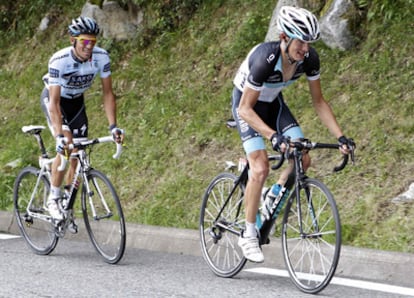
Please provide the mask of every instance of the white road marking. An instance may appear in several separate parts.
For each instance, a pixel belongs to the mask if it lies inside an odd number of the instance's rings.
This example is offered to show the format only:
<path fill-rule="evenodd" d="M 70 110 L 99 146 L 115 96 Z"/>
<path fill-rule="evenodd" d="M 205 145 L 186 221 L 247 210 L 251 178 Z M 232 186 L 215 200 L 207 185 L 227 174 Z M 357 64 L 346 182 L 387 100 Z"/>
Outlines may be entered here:
<path fill-rule="evenodd" d="M 7 234 L 0 233 L 0 240 L 5 240 L 10 239 L 19 238 L 22 236 Z"/>
<path fill-rule="evenodd" d="M 414 296 L 414 288 L 410 288 L 397 286 L 386 284 L 357 280 L 350 279 L 337 277 L 333 277 L 330 284 L 334 284 L 338 285 L 351 287 L 383 292 L 396 294 L 410 296 Z M 243 270 L 245 271 L 255 273 L 272 275 L 284 277 L 289 277 L 289 273 L 285 270 L 283 270 L 261 267 L 263 268 L 254 268 Z"/>

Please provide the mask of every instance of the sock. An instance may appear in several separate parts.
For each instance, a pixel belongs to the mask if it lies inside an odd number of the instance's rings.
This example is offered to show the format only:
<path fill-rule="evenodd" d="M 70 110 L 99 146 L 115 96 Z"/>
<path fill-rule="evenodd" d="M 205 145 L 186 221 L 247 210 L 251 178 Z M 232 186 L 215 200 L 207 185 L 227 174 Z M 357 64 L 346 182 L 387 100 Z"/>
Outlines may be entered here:
<path fill-rule="evenodd" d="M 60 187 L 51 186 L 50 190 L 50 194 L 51 198 L 60 198 L 61 192 Z"/>
<path fill-rule="evenodd" d="M 243 236 L 247 238 L 253 237 L 257 237 L 256 224 L 254 223 L 250 223 L 246 221 L 246 230 L 244 232 Z"/>

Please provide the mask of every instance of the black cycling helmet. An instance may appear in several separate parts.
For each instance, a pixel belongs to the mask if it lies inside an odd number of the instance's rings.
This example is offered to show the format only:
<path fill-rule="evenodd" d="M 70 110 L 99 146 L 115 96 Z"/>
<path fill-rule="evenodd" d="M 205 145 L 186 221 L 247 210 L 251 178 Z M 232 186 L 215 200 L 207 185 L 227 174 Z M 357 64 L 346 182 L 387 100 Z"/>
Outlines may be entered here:
<path fill-rule="evenodd" d="M 85 34 L 98 35 L 100 31 L 99 27 L 96 22 L 92 18 L 79 16 L 77 19 L 73 19 L 71 25 L 68 26 L 70 36 L 78 36 L 81 34 Z"/>

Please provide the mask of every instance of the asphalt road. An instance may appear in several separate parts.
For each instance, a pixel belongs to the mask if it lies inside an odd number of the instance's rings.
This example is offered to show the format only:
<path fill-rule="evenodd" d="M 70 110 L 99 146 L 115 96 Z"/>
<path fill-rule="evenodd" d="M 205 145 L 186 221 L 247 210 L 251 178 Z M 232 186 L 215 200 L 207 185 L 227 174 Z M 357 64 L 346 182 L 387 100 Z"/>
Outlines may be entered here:
<path fill-rule="evenodd" d="M 119 265 L 108 265 L 102 261 L 82 231 L 77 235 L 67 237 L 60 242 L 54 252 L 48 256 L 37 256 L 30 251 L 21 237 L 9 238 L 10 235 L 20 235 L 10 213 L 0 211 L 0 251 L 0 297 L 191 297 L 251 297 L 255 296 L 268 297 L 312 297 L 300 292 L 290 281 L 284 268 L 278 239 L 274 239 L 270 245 L 264 247 L 265 263 L 258 265 L 250 263 L 236 277 L 229 279 L 217 278 L 208 268 L 201 256 L 197 231 L 127 224 L 127 252 Z M 344 247 L 342 251 L 340 263 L 332 282 L 318 297 L 414 297 L 414 283 L 413 279 L 414 255 Z"/>

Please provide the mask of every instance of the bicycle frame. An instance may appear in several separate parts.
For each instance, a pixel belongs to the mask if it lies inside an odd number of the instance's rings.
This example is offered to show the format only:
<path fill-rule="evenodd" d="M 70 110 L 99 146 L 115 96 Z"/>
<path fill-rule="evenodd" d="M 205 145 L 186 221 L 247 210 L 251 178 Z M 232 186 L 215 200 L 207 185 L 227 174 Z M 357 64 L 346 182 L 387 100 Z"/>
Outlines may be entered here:
<path fill-rule="evenodd" d="M 310 143 L 305 140 L 302 142 L 294 142 L 292 150 L 280 156 L 272 155 L 268 156 L 269 161 L 280 160 L 276 165 L 272 166 L 272 170 L 278 170 L 287 158 L 293 160 L 294 166 L 293 171 L 295 175 L 294 183 L 291 188 L 295 190 L 295 193 L 290 195 L 288 200 L 281 200 L 277 203 L 276 207 L 271 215 L 270 220 L 265 220 L 260 229 L 260 239 L 261 244 L 268 244 L 269 242 L 268 236 L 277 217 L 287 201 L 295 199 L 297 200 L 297 208 L 300 231 L 299 231 L 302 237 L 314 237 L 318 234 L 307 235 L 303 232 L 302 221 L 302 216 L 300 194 L 301 189 L 305 188 L 304 181 L 307 177 L 304 170 L 302 160 L 304 149 L 325 148 L 327 149 L 338 148 L 337 144 Z M 249 164 L 247 163 L 241 172 L 232 189 L 215 219 L 215 225 L 220 228 L 240 236 L 240 232 L 234 230 L 225 223 L 220 223 L 220 218 L 223 211 L 225 209 L 237 188 L 241 186 L 244 193 L 248 178 Z M 311 199 L 308 202 L 308 207 L 312 216 L 312 221 L 315 228 L 318 232 L 318 226 Z M 341 165 L 334 168 L 335 172 L 342 170 L 348 162 L 348 155 L 344 155 Z M 237 217 L 239 216 L 243 198 L 238 205 Z M 351 155 L 352 161 L 353 159 L 353 155 Z"/>
<path fill-rule="evenodd" d="M 106 202 L 101 199 L 102 204 L 107 212 L 105 216 L 98 217 L 96 210 L 92 201 L 92 192 L 88 183 L 84 183 L 87 181 L 87 175 L 91 167 L 88 156 L 85 150 L 87 147 L 98 143 L 113 141 L 112 136 L 107 136 L 105 137 L 83 141 L 83 139 L 74 139 L 74 144 L 70 145 L 70 149 L 78 148 L 78 150 L 72 153 L 70 157 L 77 160 L 77 164 L 76 168 L 69 192 L 69 197 L 65 199 L 67 200 L 64 207 L 60 201 L 60 207 L 63 212 L 67 214 L 72 209 L 75 202 L 78 188 L 82 184 L 86 189 L 86 193 L 89 194 L 89 202 L 92 212 L 94 218 L 98 220 L 103 218 L 107 218 L 113 216 Z M 39 164 L 40 168 L 37 180 L 27 207 L 27 214 L 32 217 L 38 218 L 52 223 L 52 219 L 50 215 L 41 214 L 37 212 L 32 212 L 31 208 L 42 178 L 45 174 L 47 179 L 50 182 L 51 174 L 51 165 L 57 157 L 49 158 L 40 133 L 45 128 L 41 126 L 28 126 L 22 128 L 23 132 L 30 133 L 35 137 L 42 154 L 39 158 Z M 63 155 L 59 155 L 61 159 L 61 164 L 58 170 L 64 170 L 66 167 L 67 160 Z M 113 156 L 113 158 L 119 158 L 122 151 L 122 145 L 117 144 L 116 152 Z M 47 198 L 45 194 L 43 206 L 46 210 Z M 96 190 L 100 191 L 98 186 Z M 99 197 L 101 198 L 104 196 L 100 195 Z"/>
<path fill-rule="evenodd" d="M 222 228 L 234 234 L 239 236 L 241 234 L 237 231 L 232 229 L 226 224 L 222 224 L 219 220 L 223 211 L 228 204 L 233 195 L 240 184 L 243 189 L 243 193 L 247 182 L 248 177 L 248 173 L 249 167 L 247 163 L 241 174 L 235 183 L 229 195 L 228 195 L 226 200 L 219 212 L 214 222 L 217 227 Z M 244 197 L 242 197 L 242 198 L 238 204 L 238 207 L 236 219 L 240 215 L 240 211 L 242 207 L 242 204 L 241 204 L 244 199 Z M 217 237 L 216 235 L 212 235 L 213 237 Z"/>
<path fill-rule="evenodd" d="M 52 223 L 52 219 L 50 215 L 41 214 L 37 212 L 31 212 L 32 208 L 31 208 L 41 181 L 42 177 L 46 175 L 49 182 L 50 180 L 50 165 L 54 162 L 54 158 L 51 159 L 47 157 L 42 157 L 39 158 L 40 171 L 39 169 L 39 171 L 35 186 L 32 192 L 29 203 L 28 204 L 26 209 L 27 215 L 41 219 Z M 43 208 L 46 209 L 47 199 L 47 194 L 45 194 L 43 201 Z"/>

